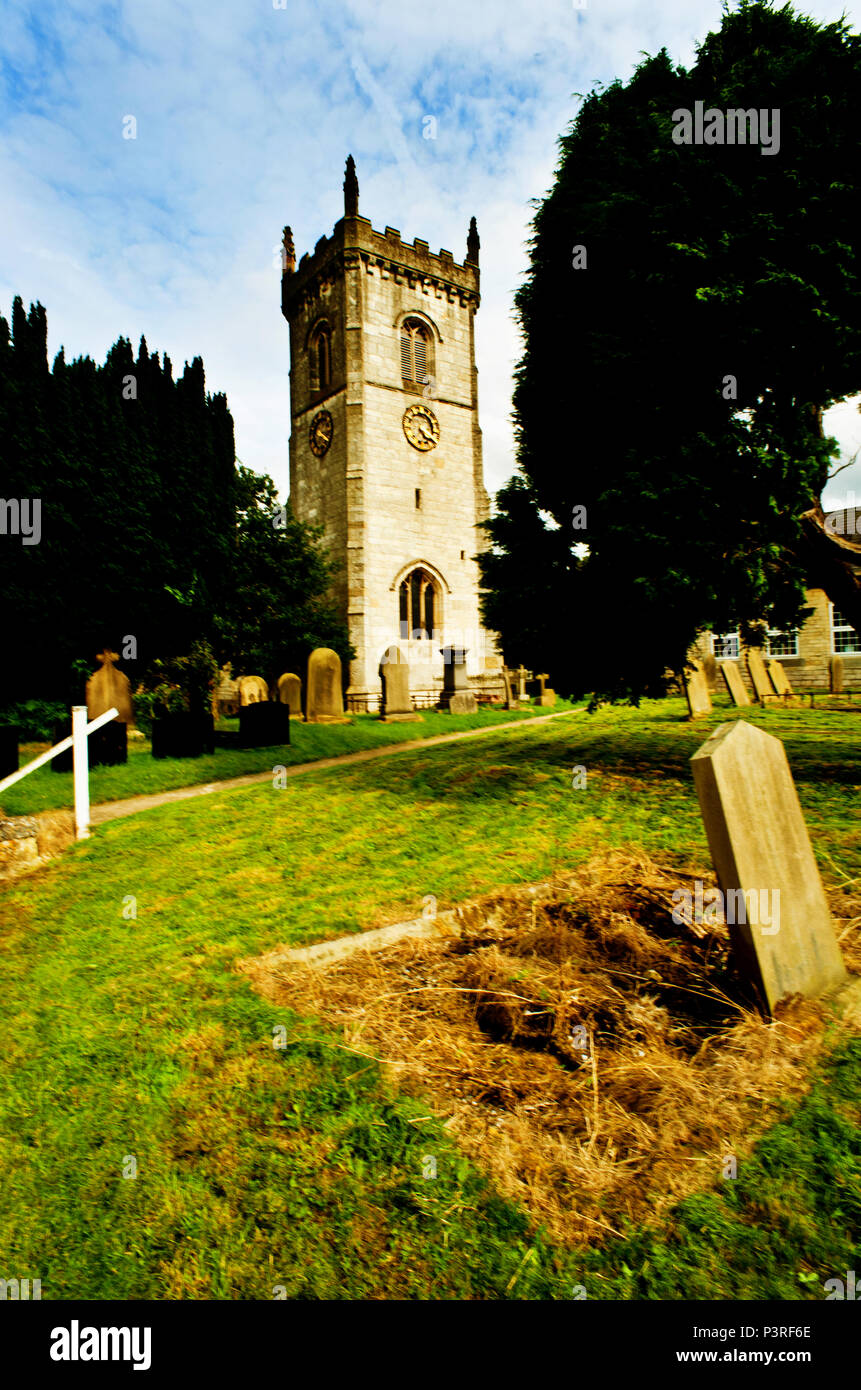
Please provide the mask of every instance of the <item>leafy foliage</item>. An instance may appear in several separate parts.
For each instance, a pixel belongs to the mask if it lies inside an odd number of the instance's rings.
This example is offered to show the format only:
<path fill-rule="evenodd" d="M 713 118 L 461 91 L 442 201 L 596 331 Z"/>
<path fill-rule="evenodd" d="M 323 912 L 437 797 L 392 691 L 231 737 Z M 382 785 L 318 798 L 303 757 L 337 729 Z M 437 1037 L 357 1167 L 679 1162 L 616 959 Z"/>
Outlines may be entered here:
<path fill-rule="evenodd" d="M 119 338 L 101 367 L 86 357 L 67 363 L 62 349 L 48 370 L 46 310 L 38 303 L 27 312 L 17 296 L 9 324 L 0 316 L 0 437 L 3 441 L 2 496 L 41 502 L 41 540 L 28 546 L 19 535 L 0 535 L 0 591 L 3 595 L 2 645 L 4 680 L 0 701 L 11 705 L 35 697 L 65 703 L 80 702 L 98 650 L 114 646 L 134 687 L 141 683 L 164 706 L 202 702 L 199 660 L 207 648 L 239 669 L 280 673 L 290 661 L 299 670 L 313 644 L 332 645 L 346 659 L 351 654 L 346 631 L 323 596 L 332 570 L 315 533 L 290 516 L 284 531 L 270 525 L 277 505 L 273 481 L 236 465 L 232 421 L 225 396 L 207 394 L 202 361 L 196 357 L 176 381 L 170 360 L 150 353 L 143 338 L 136 357 L 127 339 Z"/>
<path fill-rule="evenodd" d="M 591 92 L 564 138 L 554 187 L 535 212 L 529 273 L 516 298 L 527 347 L 517 373 L 514 404 L 522 482 L 501 494 L 499 513 L 487 528 L 497 552 L 484 560 L 484 578 L 496 590 L 485 611 L 496 614 L 506 648 L 522 641 L 515 597 L 523 578 L 517 546 L 525 544 L 536 557 L 528 579 L 559 628 L 544 661 L 562 690 L 634 697 L 661 686 L 666 668 L 679 671 L 698 628 L 796 624 L 802 618 L 808 569 L 801 514 L 817 505 L 836 446 L 821 433 L 821 411 L 858 389 L 861 316 L 856 195 L 847 175 L 861 154 L 855 108 L 861 65 L 861 42 L 842 22 L 822 25 L 763 0 L 745 1 L 703 42 L 691 71 L 672 65 L 665 50 L 641 63 L 630 81 Z M 673 112 L 707 107 L 780 111 L 780 151 L 765 155 L 759 146 L 675 144 Z M 586 533 L 571 528 L 577 506 L 586 508 Z M 586 247 L 586 268 L 573 269 L 576 246 Z M 578 539 L 590 547 L 582 560 L 571 552 Z M 545 529 L 542 510 L 560 527 L 558 533 Z"/>

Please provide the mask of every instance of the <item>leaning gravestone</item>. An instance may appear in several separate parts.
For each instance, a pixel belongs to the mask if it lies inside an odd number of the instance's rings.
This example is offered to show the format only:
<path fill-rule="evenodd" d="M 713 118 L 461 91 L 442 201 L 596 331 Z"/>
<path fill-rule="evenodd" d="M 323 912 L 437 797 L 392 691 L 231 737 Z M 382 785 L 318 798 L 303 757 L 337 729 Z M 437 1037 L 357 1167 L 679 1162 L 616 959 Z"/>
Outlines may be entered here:
<path fill-rule="evenodd" d="M 341 664 L 338 654 L 331 649 L 321 648 L 311 652 L 308 661 L 306 693 L 306 723 L 348 723 L 344 716 Z"/>
<path fill-rule="evenodd" d="M 775 690 L 767 671 L 760 651 L 755 648 L 747 649 L 746 657 L 748 670 L 756 699 L 763 703 L 768 700 L 773 700 L 777 697 Z"/>
<path fill-rule="evenodd" d="M 476 698 L 469 688 L 466 670 L 466 661 L 467 649 L 460 647 L 451 646 L 440 649 L 444 660 L 443 690 L 440 697 L 440 708 L 446 710 L 452 714 L 467 714 L 477 712 L 478 706 Z"/>
<path fill-rule="evenodd" d="M 688 668 L 683 673 L 683 682 L 688 705 L 690 718 L 695 719 L 710 714 L 712 710 L 712 703 L 705 676 L 701 663 L 692 659 L 688 664 Z"/>
<path fill-rule="evenodd" d="M 721 663 L 721 669 L 724 681 L 734 705 L 738 707 L 748 707 L 751 703 L 738 666 L 734 660 L 726 660 Z"/>
<path fill-rule="evenodd" d="M 813 997 L 846 982 L 847 976 L 785 751 L 780 741 L 744 719 L 720 725 L 691 759 L 695 785 L 715 869 L 724 898 L 726 920 L 741 969 L 757 986 L 771 1012 L 782 998 L 795 993 Z"/>
<path fill-rule="evenodd" d="M 242 706 L 269 700 L 269 692 L 267 684 L 263 679 L 257 676 L 244 676 L 238 680 L 240 710 Z"/>
<path fill-rule="evenodd" d="M 843 693 L 844 687 L 844 665 L 842 656 L 838 655 L 831 656 L 829 664 L 829 686 L 831 694 L 839 694 Z"/>
<path fill-rule="evenodd" d="M 780 660 L 771 660 L 768 665 L 768 672 L 774 688 L 778 695 L 783 696 L 792 696 L 794 692 Z"/>
<path fill-rule="evenodd" d="M 413 710 L 409 686 L 409 666 L 403 654 L 396 645 L 387 650 L 379 669 L 382 685 L 382 696 L 380 718 L 386 722 L 407 722 L 420 721 L 422 717 Z"/>

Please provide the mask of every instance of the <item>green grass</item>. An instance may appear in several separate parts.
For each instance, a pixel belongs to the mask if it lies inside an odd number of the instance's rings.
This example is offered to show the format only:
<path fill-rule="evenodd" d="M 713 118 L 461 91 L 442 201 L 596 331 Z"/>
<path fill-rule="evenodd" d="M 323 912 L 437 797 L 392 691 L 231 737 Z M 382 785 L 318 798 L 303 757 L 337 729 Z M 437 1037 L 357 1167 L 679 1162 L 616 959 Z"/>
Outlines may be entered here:
<path fill-rule="evenodd" d="M 42 1278 L 43 1298 L 271 1298 L 277 1286 L 291 1297 L 566 1298 L 581 1283 L 590 1297 L 822 1298 L 821 1281 L 858 1267 L 861 1170 L 861 1044 L 855 1039 L 830 1056 L 812 1095 L 786 1112 L 731 1181 L 682 1203 L 658 1232 L 630 1229 L 619 1243 L 578 1256 L 531 1233 L 524 1212 L 498 1197 L 422 1105 L 391 1093 L 377 1065 L 348 1051 L 338 1035 L 260 1000 L 234 967 L 236 959 L 287 942 L 311 942 L 419 914 L 424 894 L 433 893 L 441 907 L 495 887 L 540 878 L 558 865 L 574 866 L 602 847 L 630 844 L 708 867 L 708 854 L 690 775 L 689 757 L 730 709 L 691 726 L 676 700 L 604 711 L 493 739 L 419 750 L 378 763 L 312 771 L 279 790 L 268 784 L 164 807 L 108 825 L 36 876 L 0 891 L 0 1011 L 5 1057 L 0 1086 L 0 1277 Z M 753 710 L 747 716 L 784 739 L 824 878 L 832 885 L 861 875 L 861 828 L 856 810 L 861 763 L 856 715 L 803 710 Z M 585 791 L 570 788 L 575 763 L 588 769 Z M 437 1179 L 422 1179 L 423 1156 L 437 1158 Z M 286 1028 L 285 1050 L 273 1048 L 273 1028 Z M 135 1180 L 122 1177 L 129 1155 L 138 1163 Z"/>
<path fill-rule="evenodd" d="M 475 715 L 453 715 L 437 710 L 422 711 L 422 723 L 387 723 L 372 715 L 356 714 L 350 724 L 325 726 L 292 722 L 290 744 L 248 750 L 238 746 L 238 719 L 219 721 L 215 753 L 189 759 L 152 759 L 148 740 L 129 739 L 127 764 L 111 767 L 92 767 L 90 774 L 90 797 L 92 805 L 270 770 L 277 764 L 288 766 L 366 749 L 521 720 L 555 712 L 534 706 L 515 711 L 482 706 Z M 48 764 L 25 777 L 2 794 L 2 810 L 9 816 L 73 806 L 73 774 L 56 772 Z M 49 744 L 21 745 L 20 766 L 47 750 Z M 568 701 L 557 700 L 556 712 L 576 707 Z"/>

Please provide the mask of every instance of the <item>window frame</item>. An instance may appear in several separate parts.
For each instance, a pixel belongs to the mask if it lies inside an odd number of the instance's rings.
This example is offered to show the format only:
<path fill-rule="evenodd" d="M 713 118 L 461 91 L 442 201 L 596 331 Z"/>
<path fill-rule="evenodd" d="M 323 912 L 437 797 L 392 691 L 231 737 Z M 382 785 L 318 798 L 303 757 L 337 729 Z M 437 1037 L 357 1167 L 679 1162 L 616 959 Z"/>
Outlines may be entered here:
<path fill-rule="evenodd" d="M 766 630 L 765 655 L 768 659 L 781 660 L 798 658 L 800 654 L 799 649 L 799 640 L 800 632 L 798 628 L 787 631 L 770 627 Z M 786 639 L 792 641 L 795 650 L 787 651 L 772 650 L 772 641 L 777 645 L 781 645 L 779 639 Z"/>
<path fill-rule="evenodd" d="M 422 386 L 433 379 L 434 367 L 434 336 L 431 327 L 422 319 L 414 315 L 407 315 L 400 324 L 398 338 L 401 380 L 403 384 L 413 386 Z M 419 373 L 416 357 L 416 341 L 418 337 L 424 343 L 424 371 Z M 405 361 L 408 356 L 409 375 L 404 374 Z"/>
<path fill-rule="evenodd" d="M 861 656 L 861 638 L 854 627 L 845 620 L 838 624 L 835 618 L 844 616 L 835 607 L 833 603 L 829 603 L 829 609 L 831 636 L 831 654 L 838 656 Z M 837 646 L 838 633 L 845 634 L 847 638 L 853 641 L 855 648 Z"/>
<path fill-rule="evenodd" d="M 741 654 L 741 645 L 739 628 L 733 631 L 719 634 L 711 632 L 711 640 L 712 656 L 717 660 L 740 660 Z M 717 642 L 733 641 L 735 645 L 735 650 L 731 652 L 723 652 L 719 654 L 717 650 Z"/>

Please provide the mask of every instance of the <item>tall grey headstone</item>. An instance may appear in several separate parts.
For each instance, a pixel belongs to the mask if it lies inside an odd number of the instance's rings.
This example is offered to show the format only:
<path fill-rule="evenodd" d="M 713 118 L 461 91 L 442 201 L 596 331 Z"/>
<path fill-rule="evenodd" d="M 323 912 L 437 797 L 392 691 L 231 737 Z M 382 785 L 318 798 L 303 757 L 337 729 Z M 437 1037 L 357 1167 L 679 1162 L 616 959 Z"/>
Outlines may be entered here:
<path fill-rule="evenodd" d="M 838 655 L 834 655 L 830 658 L 829 667 L 829 685 L 831 694 L 838 694 L 843 693 L 844 687 L 844 664 L 842 656 Z"/>
<path fill-rule="evenodd" d="M 725 915 L 741 969 L 757 985 L 770 1011 L 784 997 L 796 993 L 812 997 L 845 983 L 847 975 L 783 743 L 745 719 L 720 725 L 692 758 L 693 775 L 713 861 L 725 904 Z"/>

